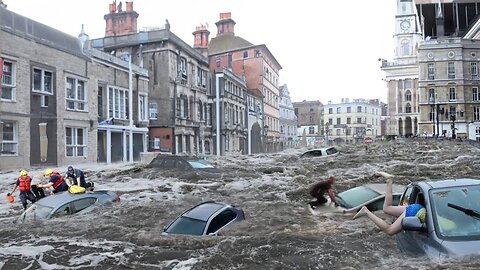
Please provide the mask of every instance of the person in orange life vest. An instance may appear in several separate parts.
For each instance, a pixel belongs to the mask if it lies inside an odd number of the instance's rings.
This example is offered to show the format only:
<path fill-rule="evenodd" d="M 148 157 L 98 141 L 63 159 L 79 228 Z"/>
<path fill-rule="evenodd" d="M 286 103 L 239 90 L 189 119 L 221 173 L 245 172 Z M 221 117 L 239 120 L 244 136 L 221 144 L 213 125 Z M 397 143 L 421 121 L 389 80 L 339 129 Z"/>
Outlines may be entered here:
<path fill-rule="evenodd" d="M 31 179 L 26 170 L 22 170 L 20 176 L 17 180 L 15 185 L 11 193 L 6 194 L 9 195 L 13 193 L 14 193 L 18 186 L 20 192 L 19 196 L 23 206 L 26 211 L 27 207 L 27 199 L 31 201 L 34 204 L 36 200 L 35 197 L 31 191 Z"/>
<path fill-rule="evenodd" d="M 41 184 L 37 186 L 41 188 L 46 188 L 53 187 L 54 189 L 53 193 L 56 193 L 68 190 L 68 186 L 63 177 L 61 174 L 51 169 L 47 169 L 44 175 L 49 178 L 49 182 L 46 184 Z"/>

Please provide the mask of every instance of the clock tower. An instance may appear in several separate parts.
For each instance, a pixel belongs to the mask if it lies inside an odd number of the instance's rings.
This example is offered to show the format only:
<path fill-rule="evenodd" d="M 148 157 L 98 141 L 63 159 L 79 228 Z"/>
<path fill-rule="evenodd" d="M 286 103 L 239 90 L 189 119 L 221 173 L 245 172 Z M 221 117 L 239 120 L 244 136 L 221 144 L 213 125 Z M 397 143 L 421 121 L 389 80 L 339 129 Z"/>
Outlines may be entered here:
<path fill-rule="evenodd" d="M 416 45 L 422 38 L 421 28 L 419 21 L 414 1 L 412 0 L 397 0 L 397 14 L 395 17 L 395 47 L 396 47 L 395 54 L 395 58 L 404 58 L 415 57 L 416 54 L 415 49 Z"/>

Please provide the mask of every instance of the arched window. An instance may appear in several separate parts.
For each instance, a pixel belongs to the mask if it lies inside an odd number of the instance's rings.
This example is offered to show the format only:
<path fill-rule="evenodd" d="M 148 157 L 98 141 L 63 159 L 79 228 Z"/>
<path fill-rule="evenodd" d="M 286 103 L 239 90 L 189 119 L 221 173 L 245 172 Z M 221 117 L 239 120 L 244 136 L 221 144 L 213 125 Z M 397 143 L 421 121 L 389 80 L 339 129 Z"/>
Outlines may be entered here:
<path fill-rule="evenodd" d="M 408 101 L 412 101 L 412 95 L 410 90 L 407 90 L 405 93 L 405 100 Z"/>
<path fill-rule="evenodd" d="M 412 111 L 412 109 L 410 103 L 407 103 L 405 107 L 405 113 L 411 113 Z"/>

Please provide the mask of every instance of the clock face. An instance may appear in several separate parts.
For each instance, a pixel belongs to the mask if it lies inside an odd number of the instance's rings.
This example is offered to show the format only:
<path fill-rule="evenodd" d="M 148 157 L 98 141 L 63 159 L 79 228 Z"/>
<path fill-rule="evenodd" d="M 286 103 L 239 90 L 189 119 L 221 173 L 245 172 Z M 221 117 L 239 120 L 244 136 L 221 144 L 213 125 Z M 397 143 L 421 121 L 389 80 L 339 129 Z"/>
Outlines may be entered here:
<path fill-rule="evenodd" d="M 407 20 L 402 20 L 400 23 L 400 28 L 404 31 L 408 30 L 410 27 L 410 22 Z"/>

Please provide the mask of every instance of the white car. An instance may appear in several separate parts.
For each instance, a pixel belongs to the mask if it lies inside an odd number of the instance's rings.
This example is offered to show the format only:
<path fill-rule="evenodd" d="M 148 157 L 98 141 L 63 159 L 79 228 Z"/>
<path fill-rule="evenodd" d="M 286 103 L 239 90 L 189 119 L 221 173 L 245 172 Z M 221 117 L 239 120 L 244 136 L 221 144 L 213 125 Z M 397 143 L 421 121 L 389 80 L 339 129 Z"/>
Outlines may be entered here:
<path fill-rule="evenodd" d="M 305 152 L 300 156 L 302 157 L 325 157 L 337 155 L 338 153 L 337 149 L 335 147 L 331 146 L 331 147 L 318 148 L 309 150 Z"/>

